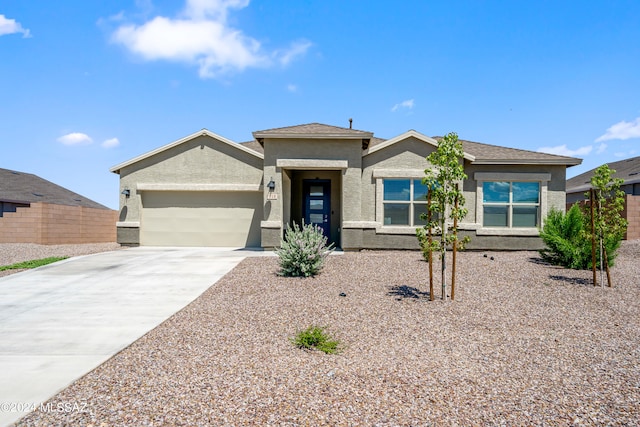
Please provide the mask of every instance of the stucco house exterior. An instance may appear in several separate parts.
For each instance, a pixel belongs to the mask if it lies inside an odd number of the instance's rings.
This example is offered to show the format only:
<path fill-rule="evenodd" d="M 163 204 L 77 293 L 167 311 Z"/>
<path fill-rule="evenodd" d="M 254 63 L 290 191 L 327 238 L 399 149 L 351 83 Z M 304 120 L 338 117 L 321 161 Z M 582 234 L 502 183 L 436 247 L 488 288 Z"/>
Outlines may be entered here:
<path fill-rule="evenodd" d="M 315 123 L 295 126 L 256 131 L 251 142 L 236 143 L 205 129 L 112 167 L 110 171 L 120 175 L 120 216 L 117 226 L 119 243 L 130 245 L 193 246 L 238 246 L 270 248 L 279 246 L 284 229 L 294 222 L 317 223 L 332 243 L 345 250 L 376 249 L 418 249 L 415 230 L 421 223 L 419 216 L 426 209 L 425 189 L 420 182 L 428 165 L 426 158 L 437 146 L 439 140 L 412 130 L 390 139 L 378 139 L 370 132 Z M 464 169 L 469 177 L 462 184 L 469 213 L 461 225 L 463 232 L 473 237 L 469 249 L 536 249 L 542 246 L 537 230 L 550 208 L 564 209 L 566 168 L 581 163 L 580 159 L 464 141 Z"/>
<path fill-rule="evenodd" d="M 607 164 L 610 168 L 616 171 L 612 177 L 622 179 L 624 182 L 621 188 L 625 193 L 625 208 L 621 215 L 628 221 L 628 227 L 624 237 L 626 240 L 640 239 L 640 156 L 622 160 Z M 585 194 L 591 187 L 590 181 L 595 172 L 595 168 L 567 180 L 566 188 L 566 195 L 567 207 L 581 201 L 585 200 Z"/>
<path fill-rule="evenodd" d="M 83 196 L 33 174 L 24 172 L 0 168 L 0 243 L 31 243 L 51 245 L 60 244 L 72 244 L 116 242 L 116 224 L 118 212 Z"/>

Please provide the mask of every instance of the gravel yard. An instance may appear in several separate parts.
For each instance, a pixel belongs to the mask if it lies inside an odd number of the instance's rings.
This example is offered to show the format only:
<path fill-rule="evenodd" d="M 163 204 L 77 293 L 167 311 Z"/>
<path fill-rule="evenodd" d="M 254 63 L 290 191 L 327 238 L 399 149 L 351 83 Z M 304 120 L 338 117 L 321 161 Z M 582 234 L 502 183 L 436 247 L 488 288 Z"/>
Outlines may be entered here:
<path fill-rule="evenodd" d="M 330 257 L 321 275 L 307 279 L 277 277 L 277 259 L 272 257 L 248 258 L 186 308 L 50 400 L 50 404 L 86 404 L 85 411 L 33 412 L 17 425 L 92 425 L 96 426 L 167 425 L 575 425 L 639 425 L 640 410 L 640 242 L 625 242 L 612 272 L 616 288 L 593 288 L 590 271 L 567 270 L 542 264 L 536 252 L 467 252 L 459 255 L 456 302 L 428 301 L 427 266 L 418 252 L 362 252 Z M 334 355 L 298 350 L 288 340 L 298 331 L 312 324 L 324 326 L 345 345 L 342 353 Z"/>
<path fill-rule="evenodd" d="M 10 265 L 15 263 L 51 257 L 68 257 L 84 255 L 121 249 L 121 245 L 114 243 L 75 244 L 55 245 L 43 245 L 31 243 L 0 243 L 0 266 Z M 25 270 L 6 270 L 0 272 L 0 277 L 16 273 Z"/>

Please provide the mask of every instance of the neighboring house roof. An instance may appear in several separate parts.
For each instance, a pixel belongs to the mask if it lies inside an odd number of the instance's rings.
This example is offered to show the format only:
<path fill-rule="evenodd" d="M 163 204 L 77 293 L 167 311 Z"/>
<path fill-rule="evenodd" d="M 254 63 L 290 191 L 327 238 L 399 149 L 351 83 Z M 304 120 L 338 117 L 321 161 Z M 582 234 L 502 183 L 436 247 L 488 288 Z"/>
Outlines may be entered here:
<path fill-rule="evenodd" d="M 105 206 L 85 197 L 33 174 L 4 169 L 0 169 L 0 201 L 25 204 L 39 202 L 62 205 L 73 206 L 78 206 L 101 209 L 110 209 Z"/>
<path fill-rule="evenodd" d="M 264 158 L 263 154 L 241 144 L 237 143 L 214 133 L 206 129 L 201 129 L 203 130 L 194 133 L 170 143 L 141 155 L 129 160 L 116 165 L 109 169 L 114 173 L 119 174 L 120 170 L 125 167 L 172 148 L 201 136 L 208 136 L 215 139 L 262 159 Z"/>
<path fill-rule="evenodd" d="M 625 185 L 630 184 L 640 183 L 640 156 L 636 157 L 614 162 L 608 164 L 608 166 L 617 172 L 612 177 L 623 179 Z M 569 193 L 583 192 L 591 188 L 590 180 L 594 173 L 596 168 L 595 168 L 567 180 L 566 187 L 567 188 L 566 192 Z"/>
<path fill-rule="evenodd" d="M 374 133 L 365 131 L 316 123 L 307 124 L 256 131 L 251 134 L 259 141 L 264 138 L 335 138 L 358 139 L 371 139 Z"/>

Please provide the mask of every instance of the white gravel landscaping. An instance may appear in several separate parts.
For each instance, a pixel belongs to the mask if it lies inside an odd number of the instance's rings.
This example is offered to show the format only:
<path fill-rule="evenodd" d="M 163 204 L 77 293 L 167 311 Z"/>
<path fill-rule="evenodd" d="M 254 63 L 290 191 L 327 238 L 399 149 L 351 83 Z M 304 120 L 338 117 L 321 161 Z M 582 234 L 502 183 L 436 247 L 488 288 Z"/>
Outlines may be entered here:
<path fill-rule="evenodd" d="M 249 257 L 189 306 L 51 399 L 51 405 L 81 403 L 85 411 L 37 411 L 20 420 L 19 426 L 88 425 L 98 426 L 297 425 L 363 425 L 367 426 L 480 425 L 639 425 L 640 414 L 640 242 L 625 242 L 612 272 L 615 288 L 592 287 L 590 271 L 569 270 L 543 264 L 536 252 L 466 252 L 459 255 L 456 302 L 428 301 L 427 266 L 417 251 L 368 251 L 329 258 L 320 276 L 304 279 L 279 277 L 276 257 Z M 309 325 L 325 326 L 345 347 L 339 355 L 296 349 L 288 340 Z"/>

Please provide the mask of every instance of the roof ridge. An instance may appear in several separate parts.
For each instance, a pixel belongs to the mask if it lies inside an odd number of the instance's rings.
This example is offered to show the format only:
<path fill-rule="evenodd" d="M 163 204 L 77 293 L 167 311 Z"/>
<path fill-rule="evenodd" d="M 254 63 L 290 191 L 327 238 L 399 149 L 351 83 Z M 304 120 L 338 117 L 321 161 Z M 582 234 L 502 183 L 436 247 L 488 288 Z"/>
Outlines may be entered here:
<path fill-rule="evenodd" d="M 258 134 L 266 132 L 289 131 L 295 130 L 297 128 L 305 128 L 316 127 L 329 128 L 341 131 L 345 131 L 353 133 L 359 133 L 372 134 L 373 132 L 357 129 L 331 125 L 323 123 L 315 122 L 305 123 L 295 125 L 279 127 L 265 129 L 252 132 Z"/>

